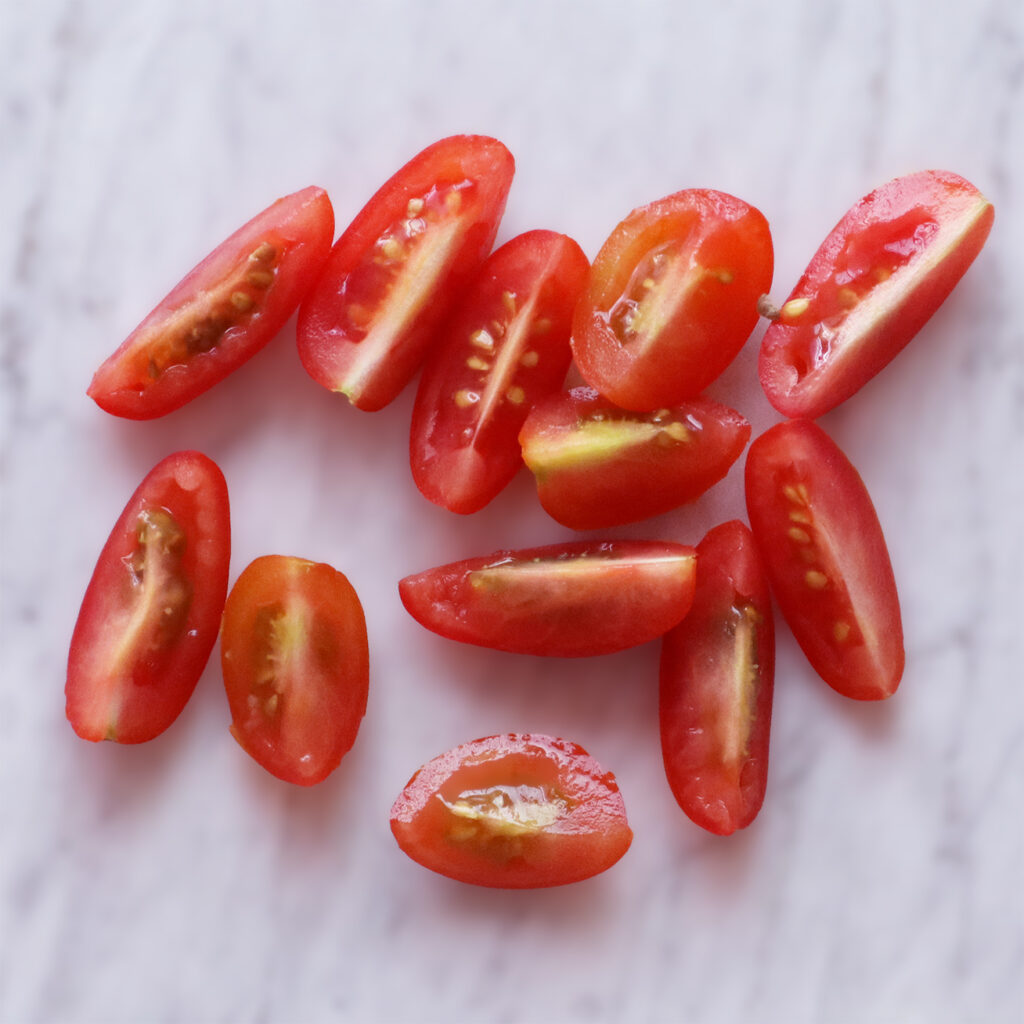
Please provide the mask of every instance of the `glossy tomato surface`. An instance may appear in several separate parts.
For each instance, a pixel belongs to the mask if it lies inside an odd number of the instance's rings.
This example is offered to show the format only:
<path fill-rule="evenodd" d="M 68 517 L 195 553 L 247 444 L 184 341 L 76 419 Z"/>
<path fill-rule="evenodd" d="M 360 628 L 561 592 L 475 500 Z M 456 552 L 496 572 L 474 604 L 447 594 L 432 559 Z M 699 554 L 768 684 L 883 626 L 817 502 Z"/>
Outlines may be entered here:
<path fill-rule="evenodd" d="M 814 422 L 797 420 L 776 425 L 752 443 L 746 463 L 746 499 L 751 526 L 766 565 L 773 592 L 785 619 L 812 666 L 825 681 L 843 695 L 865 701 L 891 697 L 900 682 L 904 665 L 903 633 L 896 584 L 880 523 L 862 479 L 838 446 Z"/>
<path fill-rule="evenodd" d="M 286 781 L 302 785 L 318 784 L 334 770 L 353 744 L 366 709 L 369 673 L 367 635 L 362 606 L 347 577 L 328 565 L 288 556 L 263 556 L 250 564 L 232 587 L 224 612 L 221 636 L 222 671 L 232 716 L 231 732 L 242 748 L 270 773 Z"/>
<path fill-rule="evenodd" d="M 417 155 L 381 187 L 334 245 L 322 276 L 302 306 L 298 323 L 299 355 L 308 373 L 325 388 L 345 394 L 354 406 L 371 412 L 391 402 L 417 371 L 451 307 L 491 251 L 514 171 L 514 158 L 499 141 L 482 136 L 454 136 L 439 141 Z"/>
<path fill-rule="evenodd" d="M 482 886 L 519 889 L 557 886 L 587 879 L 609 868 L 623 856 L 633 840 L 616 780 L 577 744 L 541 735 L 509 734 L 472 741 L 436 757 L 416 772 L 391 809 L 391 828 L 402 851 L 421 865 L 455 880 Z"/>
<path fill-rule="evenodd" d="M 766 394 L 776 409 L 788 417 L 817 418 L 850 397 L 894 358 L 935 312 L 979 253 L 991 229 L 994 215 L 992 204 L 968 181 L 950 172 L 925 171 L 893 180 L 863 198 L 844 216 L 822 244 L 763 339 L 760 355 L 760 378 Z"/>
<path fill-rule="evenodd" d="M 425 627 L 450 639 L 516 653 L 568 657 L 605 654 L 653 640 L 680 621 L 688 611 L 693 597 L 695 560 L 693 548 L 669 542 L 653 541 L 582 542 L 498 553 L 441 566 L 403 579 L 398 586 L 405 608 Z"/>
<path fill-rule="evenodd" d="M 757 323 L 757 300 L 772 286 L 773 250 L 768 223 L 759 211 L 731 195 L 710 190 L 695 189 L 679 192 L 633 211 L 613 232 L 596 257 L 585 297 L 577 309 L 573 326 L 573 353 L 585 381 L 619 406 L 638 411 L 650 411 L 697 395 L 731 363 Z"/>
<path fill-rule="evenodd" d="M 281 329 L 315 279 L 330 251 L 334 228 L 333 209 L 325 191 L 311 187 L 281 199 L 239 229 L 184 278 L 97 371 L 87 392 L 101 408 L 116 415 L 134 419 L 150 419 L 174 411 L 217 383 L 263 348 Z"/>
<path fill-rule="evenodd" d="M 751 425 L 738 412 L 703 397 L 646 414 L 627 413 L 589 388 L 577 388 L 540 401 L 529 416 L 519 436 L 524 460 L 536 479 L 539 498 L 546 511 L 561 524 L 577 530 L 601 529 L 658 515 L 694 500 L 723 478 L 748 443 Z"/>
<path fill-rule="evenodd" d="M 533 403 L 561 388 L 572 356 L 569 341 L 572 313 L 586 280 L 589 264 L 582 250 L 571 238 L 549 231 L 538 230 L 519 235 L 492 254 L 442 330 L 441 341 L 426 363 L 417 394 L 410 437 L 410 462 L 417 488 L 433 502 L 460 514 L 473 513 L 486 505 L 505 487 L 522 464 L 518 434 Z"/>
<path fill-rule="evenodd" d="M 743 522 L 731 521 L 712 529 L 697 547 L 697 581 L 693 606 L 687 617 L 664 637 L 661 657 L 659 715 L 663 756 L 667 778 L 677 802 L 693 822 L 716 834 L 727 835 L 752 823 L 762 804 L 766 788 L 774 674 L 774 632 L 768 583 L 753 536 Z"/>
<path fill-rule="evenodd" d="M 67 717 L 78 735 L 92 741 L 144 742 L 158 735 L 176 719 L 195 688 L 215 641 L 227 589 L 230 543 L 228 493 L 222 473 L 210 459 L 196 451 L 182 451 L 166 457 L 147 475 L 129 501 L 102 550 L 86 592 L 72 638 L 65 694 Z"/>

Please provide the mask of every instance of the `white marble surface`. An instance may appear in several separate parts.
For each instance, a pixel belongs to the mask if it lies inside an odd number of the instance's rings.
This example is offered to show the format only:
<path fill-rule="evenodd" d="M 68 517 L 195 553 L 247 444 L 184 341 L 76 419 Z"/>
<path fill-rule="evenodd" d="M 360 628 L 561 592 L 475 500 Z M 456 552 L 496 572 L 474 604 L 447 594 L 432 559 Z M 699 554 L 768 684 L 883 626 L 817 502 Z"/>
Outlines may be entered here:
<path fill-rule="evenodd" d="M 1024 12 L 1019 0 L 843 2 L 426 3 L 0 0 L 0 421 L 2 690 L 0 694 L 0 1019 L 6 1022 L 378 1021 L 997 1024 L 1023 1019 L 1024 735 L 1021 622 L 1024 320 L 1010 308 L 1022 291 Z M 771 776 L 763 814 L 746 833 L 725 841 L 703 834 L 676 809 L 662 774 L 656 724 L 656 644 L 604 659 L 566 663 L 494 654 L 445 642 L 416 626 L 397 601 L 397 578 L 445 559 L 566 537 L 539 509 L 525 475 L 485 512 L 462 520 L 431 506 L 414 490 L 405 456 L 411 392 L 381 414 L 359 414 L 302 373 L 291 327 L 257 360 L 190 407 L 152 424 L 115 421 L 84 397 L 92 370 L 190 265 L 271 198 L 314 182 L 330 190 L 341 226 L 404 158 L 453 131 L 489 132 L 509 144 L 520 167 L 500 237 L 543 226 L 573 234 L 590 255 L 630 207 L 690 185 L 731 190 L 766 212 L 777 244 L 776 296 L 786 292 L 827 230 L 854 199 L 893 175 L 933 165 L 960 171 L 990 195 L 998 211 L 991 243 L 943 310 L 887 373 L 824 422 L 866 477 L 888 536 L 904 607 L 908 668 L 897 698 L 879 707 L 843 702 L 815 678 L 781 630 Z M 139 749 L 79 742 L 64 720 L 62 688 L 68 638 L 97 553 L 132 488 L 163 454 L 184 446 L 204 449 L 225 469 L 234 505 L 233 579 L 255 555 L 278 551 L 330 561 L 350 575 L 366 605 L 373 663 L 369 710 L 355 749 L 328 783 L 304 792 L 265 775 L 232 742 L 215 658 L 183 716 L 163 737 Z M 391 801 L 419 763 L 457 742 L 505 729 L 545 731 L 575 738 L 618 775 L 637 839 L 626 859 L 604 877 L 563 890 L 517 893 L 474 890 L 424 872 L 398 852 L 386 824 Z M 714 522 L 743 513 L 739 467 L 704 503 L 618 533 L 698 540 Z M 776 419 L 755 383 L 759 331 L 712 393 L 736 404 L 760 431 Z"/>

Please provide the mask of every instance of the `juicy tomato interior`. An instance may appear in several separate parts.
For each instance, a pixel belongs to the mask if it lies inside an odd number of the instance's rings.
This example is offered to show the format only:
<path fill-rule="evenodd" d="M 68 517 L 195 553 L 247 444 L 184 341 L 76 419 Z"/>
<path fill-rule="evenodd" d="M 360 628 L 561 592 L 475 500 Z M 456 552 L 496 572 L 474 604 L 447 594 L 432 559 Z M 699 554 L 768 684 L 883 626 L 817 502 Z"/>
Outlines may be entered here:
<path fill-rule="evenodd" d="M 197 266 L 160 304 L 97 371 L 88 392 L 103 409 L 117 415 L 139 419 L 155 417 L 174 410 L 217 383 L 267 344 L 291 315 L 327 257 L 333 237 L 333 211 L 326 193 L 320 188 L 308 188 L 278 201 L 244 226 Z"/>
<path fill-rule="evenodd" d="M 422 866 L 458 881 L 498 888 L 536 888 L 566 884 L 594 876 L 617 862 L 633 840 L 616 780 L 578 745 L 534 733 L 490 737 L 462 745 L 428 762 L 414 775 L 391 809 L 391 827 L 401 850 Z"/>
<path fill-rule="evenodd" d="M 697 395 L 728 366 L 757 323 L 757 299 L 772 285 L 773 252 L 768 223 L 760 212 L 735 197 L 708 190 L 685 190 L 634 211 L 614 231 L 595 259 L 586 296 L 577 308 L 573 331 L 573 348 L 579 370 L 590 385 L 617 404 L 630 410 L 647 411 Z"/>
<path fill-rule="evenodd" d="M 682 619 L 692 603 L 695 572 L 694 548 L 669 542 L 651 541 L 582 542 L 498 553 L 441 566 L 403 579 L 398 586 L 404 606 L 423 626 L 451 639 L 515 653 L 567 657 L 588 656 L 614 652 L 655 639 Z"/>
<path fill-rule="evenodd" d="M 711 530 L 697 548 L 698 567 L 693 609 L 663 640 L 660 687 L 660 728 L 666 775 L 676 800 L 692 821 L 717 834 L 727 835 L 750 824 L 762 806 L 766 785 L 774 673 L 774 632 L 767 580 L 752 534 L 741 522 L 731 521 Z"/>
<path fill-rule="evenodd" d="M 227 600 L 222 627 L 222 669 L 232 717 L 231 732 L 245 751 L 267 770 L 282 780 L 310 786 L 328 777 L 354 743 L 366 707 L 369 675 L 367 639 L 362 606 L 346 576 L 327 565 L 287 556 L 265 556 L 252 562 L 238 579 Z"/>
<path fill-rule="evenodd" d="M 428 360 L 422 376 L 413 413 L 410 443 L 411 468 L 418 488 L 430 500 L 457 513 L 469 514 L 482 508 L 504 488 L 522 464 L 517 436 L 533 402 L 561 388 L 571 359 L 569 340 L 572 313 L 586 280 L 589 264 L 580 247 L 571 238 L 549 231 L 532 231 L 514 238 L 491 255 L 443 332 L 443 341 Z"/>
<path fill-rule="evenodd" d="M 860 200 L 843 218 L 821 246 L 763 339 L 760 360 L 761 382 L 772 404 L 786 416 L 816 418 L 845 400 L 885 366 L 906 345 L 940 305 L 980 251 L 993 223 L 993 207 L 971 184 L 953 173 L 928 171 L 893 180 Z"/>
<path fill-rule="evenodd" d="M 200 453 L 185 451 L 166 457 L 147 475 L 129 502 L 108 539 L 89 583 L 72 639 L 66 688 L 67 716 L 76 732 L 85 739 L 136 743 L 154 738 L 174 721 L 192 693 L 212 649 L 227 588 L 230 541 L 227 488 L 216 464 Z"/>
<path fill-rule="evenodd" d="M 514 169 L 513 157 L 499 141 L 479 136 L 456 136 L 434 143 L 403 167 L 377 192 L 335 244 L 323 273 L 301 310 L 298 327 L 299 354 L 308 373 L 326 388 L 344 394 L 359 409 L 376 410 L 391 402 L 417 370 L 449 309 L 490 251 L 503 212 Z"/>
<path fill-rule="evenodd" d="M 855 699 L 874 700 L 892 696 L 898 686 L 904 666 L 903 632 L 895 581 L 880 524 L 863 481 L 835 443 L 811 421 L 782 422 L 758 438 L 751 447 L 746 466 L 746 496 L 751 525 L 766 564 L 776 599 L 800 646 L 819 675 L 837 691 Z"/>
<path fill-rule="evenodd" d="M 536 478 L 539 498 L 546 511 L 561 524 L 579 530 L 604 528 L 654 516 L 696 499 L 722 478 L 742 452 L 750 436 L 750 424 L 737 412 L 710 400 L 700 398 L 645 414 L 627 413 L 589 388 L 579 388 L 540 401 L 528 417 L 520 434 L 523 459 Z"/>

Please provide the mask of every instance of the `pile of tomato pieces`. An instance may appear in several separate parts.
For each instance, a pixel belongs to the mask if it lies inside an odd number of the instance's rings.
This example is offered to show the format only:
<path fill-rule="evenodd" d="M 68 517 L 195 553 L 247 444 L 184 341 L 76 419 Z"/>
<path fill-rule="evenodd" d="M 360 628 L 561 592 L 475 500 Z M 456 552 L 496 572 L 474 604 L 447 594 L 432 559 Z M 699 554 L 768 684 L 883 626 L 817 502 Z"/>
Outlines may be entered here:
<path fill-rule="evenodd" d="M 691 503 L 725 476 L 751 440 L 743 415 L 700 394 L 738 354 L 762 314 L 773 320 L 761 344 L 760 375 L 766 396 L 785 419 L 753 441 L 744 468 L 749 527 L 737 519 L 713 528 L 698 545 L 607 537 L 517 551 L 502 550 L 414 573 L 399 582 L 400 599 L 417 622 L 449 639 L 532 656 L 593 657 L 661 638 L 660 727 L 667 780 L 679 806 L 699 825 L 722 836 L 751 824 L 765 797 L 774 678 L 773 599 L 817 673 L 841 695 L 875 701 L 894 694 L 905 665 L 899 603 L 881 526 L 858 472 L 814 419 L 854 394 L 916 334 L 977 256 L 993 223 L 992 206 L 971 184 L 948 172 L 923 172 L 891 181 L 855 204 L 830 233 L 784 304 L 770 304 L 773 247 L 766 218 L 739 198 L 705 189 L 686 190 L 634 210 L 615 228 L 591 266 L 575 241 L 552 231 L 527 231 L 491 253 L 515 168 L 509 150 L 492 138 L 458 135 L 429 146 L 383 185 L 332 247 L 334 214 L 325 191 L 312 187 L 278 201 L 231 236 L 181 282 L 98 370 L 88 392 L 107 412 L 138 420 L 167 414 L 207 390 L 267 344 L 297 308 L 299 354 L 312 379 L 368 412 L 390 404 L 422 367 L 409 441 L 413 479 L 426 498 L 461 515 L 484 508 L 525 463 L 536 478 L 539 500 L 554 520 L 575 530 L 607 530 Z M 84 739 L 140 743 L 167 729 L 189 699 L 220 631 L 222 668 L 235 739 L 265 770 L 288 782 L 311 786 L 327 777 L 353 745 L 366 707 L 370 660 L 362 606 L 346 576 L 329 566 L 283 555 L 258 558 L 227 591 L 230 539 L 227 485 L 217 466 L 199 452 L 178 452 L 161 461 L 133 494 L 99 558 L 72 638 L 66 691 L 68 719 Z M 420 864 L 463 882 L 515 888 L 564 884 L 602 872 L 626 853 L 632 838 L 615 778 L 571 741 L 513 733 L 474 741 L 441 755 L 417 771 L 391 810 L 392 829 L 401 848 Z M 572 361 L 588 386 L 562 391 Z"/>

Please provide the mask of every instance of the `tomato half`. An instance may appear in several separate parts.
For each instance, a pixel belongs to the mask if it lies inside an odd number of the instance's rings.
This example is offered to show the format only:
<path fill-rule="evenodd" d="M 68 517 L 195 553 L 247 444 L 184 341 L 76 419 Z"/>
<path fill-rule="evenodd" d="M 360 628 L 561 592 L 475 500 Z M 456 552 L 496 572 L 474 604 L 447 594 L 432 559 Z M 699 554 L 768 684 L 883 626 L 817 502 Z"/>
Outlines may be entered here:
<path fill-rule="evenodd" d="M 606 541 L 565 544 L 515 551 L 503 551 L 434 568 L 406 578 L 399 583 L 400 596 L 408 612 L 425 627 L 451 639 L 500 650 L 544 656 L 574 657 L 604 654 L 640 644 L 662 635 L 686 615 L 693 597 L 695 560 L 693 547 L 658 541 Z"/>
<path fill-rule="evenodd" d="M 757 300 L 772 285 L 773 251 L 768 223 L 759 211 L 731 195 L 710 190 L 696 189 L 678 192 L 633 211 L 608 238 L 594 262 L 586 295 L 577 309 L 573 326 L 573 352 L 583 379 L 612 401 L 628 410 L 649 411 L 693 397 L 720 375 L 740 350 L 758 321 Z"/>
<path fill-rule="evenodd" d="M 492 254 L 443 331 L 443 340 L 425 365 L 413 413 L 410 446 L 411 467 L 417 487 L 430 500 L 457 513 L 472 513 L 484 507 L 507 485 L 522 464 L 517 436 L 533 402 L 560 389 L 571 359 L 569 339 L 572 313 L 586 280 L 589 264 L 582 250 L 571 238 L 549 231 L 535 230 L 516 237 Z"/>
<path fill-rule="evenodd" d="M 760 382 L 775 409 L 790 417 L 816 418 L 849 398 L 901 351 L 941 304 L 981 250 L 995 217 L 991 203 L 968 181 L 950 172 L 926 171 L 895 179 L 866 196 L 848 211 L 824 241 L 764 337 L 760 353 Z"/>
<path fill-rule="evenodd" d="M 770 596 L 762 562 L 749 529 L 739 521 L 730 521 L 711 530 L 697 547 L 697 581 L 693 607 L 687 617 L 664 637 L 661 657 L 659 718 L 666 775 L 677 802 L 692 821 L 715 834 L 727 835 L 750 824 L 762 805 L 766 786 L 774 674 L 774 633 Z"/>
<path fill-rule="evenodd" d="M 232 718 L 231 732 L 242 748 L 270 773 L 283 780 L 305 786 L 320 782 L 333 772 L 353 744 L 366 709 L 369 676 L 367 635 L 362 606 L 347 577 L 328 565 L 288 556 L 265 556 L 252 561 L 236 582 L 225 605 L 221 635 L 222 670 Z"/>
<path fill-rule="evenodd" d="M 148 419 L 170 413 L 204 392 L 251 358 L 281 330 L 318 274 L 330 250 L 334 228 L 333 209 L 325 191 L 312 187 L 280 199 L 239 229 L 188 274 L 98 369 L 87 392 L 106 412 L 132 419 Z"/>
<path fill-rule="evenodd" d="M 181 713 L 205 667 L 216 636 L 227 589 L 230 542 L 228 495 L 222 472 L 209 458 L 195 451 L 182 451 L 166 457 L 147 475 L 129 501 L 104 546 L 87 589 L 71 641 L 66 688 L 66 714 L 76 733 L 86 739 L 138 744 L 162 733 Z"/>
<path fill-rule="evenodd" d="M 615 778 L 575 743 L 536 734 L 510 734 L 475 740 L 436 757 L 417 771 L 391 808 L 391 828 L 401 850 L 422 866 L 458 881 L 488 887 L 518 889 L 548 887 L 580 881 L 605 871 L 623 856 L 633 840 Z"/>
<path fill-rule="evenodd" d="M 838 447 L 814 422 L 797 420 L 778 424 L 753 442 L 746 462 L 746 499 L 751 526 L 767 568 L 772 589 L 785 619 L 812 666 L 825 681 L 843 695 L 864 701 L 890 697 L 898 686 L 904 667 L 903 633 L 895 580 L 878 517 L 861 477 Z"/>
<path fill-rule="evenodd" d="M 514 171 L 514 158 L 500 142 L 483 136 L 455 136 L 439 141 L 417 155 L 381 187 L 335 244 L 321 278 L 301 307 L 298 324 L 299 355 L 308 373 L 325 388 L 344 394 L 354 406 L 371 412 L 391 402 L 416 372 L 447 313 L 492 248 Z"/>
<path fill-rule="evenodd" d="M 536 478 L 539 500 L 547 512 L 561 524 L 577 530 L 601 529 L 658 515 L 694 500 L 723 478 L 748 443 L 751 425 L 739 413 L 711 400 L 699 398 L 646 414 L 627 413 L 589 388 L 577 388 L 540 401 L 528 417 L 520 434 L 523 459 Z"/>

